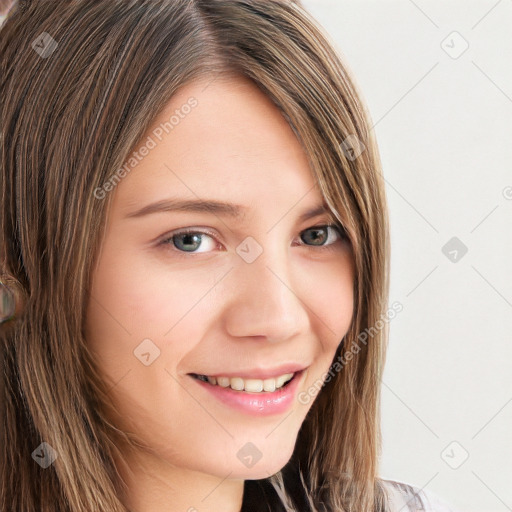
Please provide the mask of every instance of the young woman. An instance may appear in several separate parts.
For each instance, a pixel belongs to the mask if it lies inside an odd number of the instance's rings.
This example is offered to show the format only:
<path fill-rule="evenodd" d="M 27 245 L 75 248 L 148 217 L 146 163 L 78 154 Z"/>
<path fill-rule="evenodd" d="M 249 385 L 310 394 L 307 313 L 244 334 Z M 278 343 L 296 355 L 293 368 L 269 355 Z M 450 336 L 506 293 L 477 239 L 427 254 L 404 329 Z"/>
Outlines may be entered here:
<path fill-rule="evenodd" d="M 387 211 L 380 163 L 368 116 L 351 76 L 322 32 L 297 0 L 41 0 L 15 4 L 0 30 L 1 208 L 2 401 L 1 510 L 16 512 L 128 512 L 353 511 L 450 510 L 431 493 L 379 477 L 380 428 L 379 402 L 387 332 L 380 319 L 388 307 L 389 244 Z"/>

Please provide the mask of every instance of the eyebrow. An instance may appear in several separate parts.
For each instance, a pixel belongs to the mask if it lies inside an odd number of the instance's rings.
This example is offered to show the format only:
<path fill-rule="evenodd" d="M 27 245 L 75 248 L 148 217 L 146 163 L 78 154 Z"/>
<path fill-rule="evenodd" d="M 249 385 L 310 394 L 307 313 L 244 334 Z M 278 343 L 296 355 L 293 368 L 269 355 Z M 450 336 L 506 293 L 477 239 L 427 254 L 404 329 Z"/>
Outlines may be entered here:
<path fill-rule="evenodd" d="M 156 213 L 169 212 L 187 212 L 210 213 L 225 217 L 236 218 L 243 218 L 247 209 L 245 206 L 231 203 L 214 200 L 192 200 L 170 199 L 164 199 L 145 206 L 133 212 L 127 214 L 124 218 L 138 218 Z M 300 215 L 299 220 L 303 221 L 318 216 L 325 213 L 329 213 L 329 210 L 325 204 L 321 204 L 313 207 L 305 211 Z"/>

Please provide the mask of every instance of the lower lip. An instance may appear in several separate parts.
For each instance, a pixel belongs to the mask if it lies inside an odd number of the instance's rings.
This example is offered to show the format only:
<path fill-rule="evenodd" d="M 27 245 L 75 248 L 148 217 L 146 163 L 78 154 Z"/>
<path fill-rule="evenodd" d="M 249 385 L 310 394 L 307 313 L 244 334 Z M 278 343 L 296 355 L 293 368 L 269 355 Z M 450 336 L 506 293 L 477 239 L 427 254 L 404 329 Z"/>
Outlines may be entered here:
<path fill-rule="evenodd" d="M 295 374 L 292 380 L 284 387 L 278 389 L 273 392 L 265 392 L 253 393 L 233 390 L 229 387 L 225 388 L 218 385 L 212 385 L 208 383 L 190 376 L 194 381 L 220 401 L 225 404 L 246 413 L 258 416 L 262 416 L 278 414 L 285 412 L 289 409 L 295 397 L 298 386 L 301 384 L 305 370 L 301 370 Z"/>

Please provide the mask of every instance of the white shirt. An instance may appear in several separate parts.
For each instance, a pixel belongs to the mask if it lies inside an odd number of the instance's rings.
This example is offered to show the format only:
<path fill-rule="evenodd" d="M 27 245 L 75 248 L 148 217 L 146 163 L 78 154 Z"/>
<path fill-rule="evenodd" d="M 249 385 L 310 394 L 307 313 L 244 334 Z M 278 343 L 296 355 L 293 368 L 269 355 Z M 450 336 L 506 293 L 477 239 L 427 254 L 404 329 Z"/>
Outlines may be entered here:
<path fill-rule="evenodd" d="M 426 489 L 422 489 L 416 486 L 402 482 L 386 479 L 382 479 L 387 485 L 386 491 L 388 491 L 390 508 L 393 512 L 461 512 L 446 502 L 435 493 Z"/>

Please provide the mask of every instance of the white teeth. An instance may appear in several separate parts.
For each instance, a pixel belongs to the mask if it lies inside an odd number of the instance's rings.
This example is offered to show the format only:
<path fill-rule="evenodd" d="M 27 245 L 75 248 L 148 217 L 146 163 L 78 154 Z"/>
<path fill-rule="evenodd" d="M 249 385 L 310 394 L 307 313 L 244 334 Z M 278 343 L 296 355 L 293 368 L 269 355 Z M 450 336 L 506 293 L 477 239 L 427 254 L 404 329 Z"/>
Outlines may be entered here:
<path fill-rule="evenodd" d="M 244 390 L 248 392 L 258 393 L 263 391 L 268 392 L 272 392 L 281 387 L 293 377 L 294 373 L 288 373 L 275 378 L 263 379 L 265 380 L 257 379 L 245 379 L 238 377 L 231 378 L 222 376 L 216 377 L 207 376 L 208 382 L 212 385 L 218 385 L 222 387 L 230 387 L 235 390 L 241 391 Z"/>
<path fill-rule="evenodd" d="M 244 379 L 236 377 L 230 379 L 230 385 L 232 389 L 239 390 L 243 390 L 244 388 Z"/>
<path fill-rule="evenodd" d="M 276 387 L 276 380 L 272 378 L 268 379 L 263 380 L 263 389 L 268 392 L 272 392 L 275 391 Z"/>
<path fill-rule="evenodd" d="M 281 376 L 276 379 L 276 388 L 280 388 L 285 382 L 289 380 L 289 375 L 293 376 L 293 374 L 286 374 L 282 376 Z"/>
<path fill-rule="evenodd" d="M 216 381 L 217 381 L 216 383 L 222 387 L 226 387 L 230 386 L 230 379 L 227 377 L 217 377 Z M 213 379 L 215 380 L 215 376 Z"/>
<path fill-rule="evenodd" d="M 248 379 L 244 381 L 244 387 L 245 391 L 254 392 L 261 392 L 263 389 L 263 381 L 258 379 Z"/>

